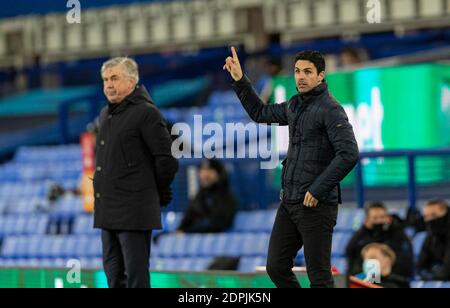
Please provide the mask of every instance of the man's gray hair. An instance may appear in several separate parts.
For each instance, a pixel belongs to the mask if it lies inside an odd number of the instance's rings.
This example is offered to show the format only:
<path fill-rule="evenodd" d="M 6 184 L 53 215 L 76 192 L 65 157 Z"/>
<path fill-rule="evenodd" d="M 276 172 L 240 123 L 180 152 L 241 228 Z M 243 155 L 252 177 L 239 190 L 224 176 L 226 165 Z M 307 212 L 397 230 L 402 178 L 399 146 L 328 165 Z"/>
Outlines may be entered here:
<path fill-rule="evenodd" d="M 122 65 L 123 68 L 126 75 L 134 80 L 135 80 L 137 84 L 139 81 L 139 75 L 138 66 L 136 62 L 136 61 L 131 58 L 127 57 L 117 57 L 109 60 L 104 63 L 101 69 L 101 73 L 103 77 L 103 74 L 106 69 L 114 67 L 118 65 Z"/>

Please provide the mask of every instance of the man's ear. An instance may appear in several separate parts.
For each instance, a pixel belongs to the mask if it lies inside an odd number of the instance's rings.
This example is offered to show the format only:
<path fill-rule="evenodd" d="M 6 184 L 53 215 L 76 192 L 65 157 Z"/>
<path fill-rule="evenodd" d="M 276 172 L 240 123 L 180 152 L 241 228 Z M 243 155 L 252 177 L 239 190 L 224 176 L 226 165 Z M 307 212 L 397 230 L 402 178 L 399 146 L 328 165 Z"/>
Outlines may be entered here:
<path fill-rule="evenodd" d="M 137 84 L 136 84 L 135 80 L 130 78 L 129 80 L 130 88 L 135 88 Z"/>
<path fill-rule="evenodd" d="M 319 78 L 321 82 L 325 79 L 325 72 L 323 71 L 319 74 Z"/>

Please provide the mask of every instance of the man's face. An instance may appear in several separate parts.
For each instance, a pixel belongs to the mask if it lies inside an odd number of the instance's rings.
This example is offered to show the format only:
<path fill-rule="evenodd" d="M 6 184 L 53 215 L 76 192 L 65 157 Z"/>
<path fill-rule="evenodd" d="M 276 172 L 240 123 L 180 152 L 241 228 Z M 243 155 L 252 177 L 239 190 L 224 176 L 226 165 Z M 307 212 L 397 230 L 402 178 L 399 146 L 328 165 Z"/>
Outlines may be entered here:
<path fill-rule="evenodd" d="M 391 220 L 390 216 L 385 209 L 377 208 L 375 208 L 370 210 L 366 218 L 366 222 L 365 224 L 366 228 L 371 229 L 373 229 L 374 225 L 386 224 L 390 224 Z"/>
<path fill-rule="evenodd" d="M 439 206 L 441 205 L 436 204 L 432 204 L 427 206 L 424 208 L 423 214 L 425 222 L 429 222 L 434 220 L 439 219 L 443 217 L 447 214 L 447 209 L 444 207 Z"/>
<path fill-rule="evenodd" d="M 202 167 L 199 172 L 199 174 L 200 184 L 202 188 L 208 188 L 212 186 L 218 182 L 219 180 L 219 175 L 216 170 L 210 168 Z"/>
<path fill-rule="evenodd" d="M 324 72 L 318 72 L 316 66 L 311 62 L 307 60 L 299 60 L 295 65 L 295 78 L 298 91 L 302 94 L 308 92 L 312 90 L 320 84 L 321 84 L 324 78 Z"/>
<path fill-rule="evenodd" d="M 124 72 L 122 65 L 117 65 L 110 68 L 105 69 L 102 76 L 104 85 L 104 93 L 110 103 L 116 104 L 117 103 L 121 103 L 134 89 L 136 85 L 134 80 L 127 76 Z"/>

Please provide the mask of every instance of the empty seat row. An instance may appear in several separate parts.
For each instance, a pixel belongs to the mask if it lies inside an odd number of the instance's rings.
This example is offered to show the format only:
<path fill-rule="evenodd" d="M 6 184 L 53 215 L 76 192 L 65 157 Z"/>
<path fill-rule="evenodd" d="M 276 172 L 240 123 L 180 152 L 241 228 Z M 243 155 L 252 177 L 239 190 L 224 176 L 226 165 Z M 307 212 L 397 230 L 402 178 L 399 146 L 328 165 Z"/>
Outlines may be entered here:
<path fill-rule="evenodd" d="M 41 259 L 37 258 L 0 258 L 0 268 L 21 268 L 58 269 L 73 268 L 74 264 L 73 262 L 78 262 L 82 270 L 103 270 L 103 263 L 102 258 L 82 258 L 78 259 L 58 258 L 45 258 Z M 150 269 L 153 271 L 164 271 L 199 272 L 206 271 L 211 264 L 213 260 L 212 258 L 186 258 L 182 259 L 160 258 L 152 258 L 150 261 Z"/>
<path fill-rule="evenodd" d="M 9 236 L 5 238 L 1 250 L 0 257 L 7 258 L 78 258 L 85 257 L 87 258 L 102 257 L 102 248 L 100 236 L 48 236 Z"/>
<path fill-rule="evenodd" d="M 162 237 L 158 245 L 154 248 L 153 252 L 156 256 L 165 257 L 195 257 L 228 256 L 232 257 L 249 256 L 266 256 L 268 251 L 269 235 L 265 233 L 261 234 L 223 233 L 225 234 L 212 234 L 202 235 L 198 234 L 188 235 L 167 235 Z"/>
<path fill-rule="evenodd" d="M 60 269 L 73 268 L 73 263 L 74 259 L 54 258 L 46 258 L 42 259 L 34 258 L 0 258 L 0 268 L 24 268 L 51 269 Z M 101 270 L 103 266 L 102 258 L 81 258 L 76 260 L 74 260 L 80 264 L 82 270 Z"/>
<path fill-rule="evenodd" d="M 16 162 L 46 162 L 53 161 L 55 162 L 68 161 L 80 159 L 81 155 L 81 149 L 79 145 L 69 145 L 65 146 L 59 146 L 21 147 L 16 153 L 14 160 Z"/>
<path fill-rule="evenodd" d="M 17 163 L 17 162 L 6 164 L 0 168 L 0 177 L 3 183 L 9 181 L 21 182 L 34 181 L 45 181 L 43 180 L 61 181 L 73 179 L 74 180 L 78 179 L 82 173 L 82 165 L 80 160 L 75 161 L 69 161 L 61 163 L 43 162 L 45 163 Z"/>
<path fill-rule="evenodd" d="M 9 215 L 5 216 L 0 216 L 0 236 L 17 235 L 45 234 L 46 232 L 49 219 L 47 215 Z"/>
<path fill-rule="evenodd" d="M 45 182 L 37 182 L 39 183 L 33 182 L 4 182 L 0 187 L 0 199 L 7 199 L 16 198 L 20 199 L 21 198 L 46 197 L 48 192 L 49 184 Z"/>
<path fill-rule="evenodd" d="M 99 234 L 102 232 L 98 229 L 94 229 L 93 227 L 94 223 L 94 219 L 93 215 L 90 215 L 84 214 L 77 217 L 74 222 L 72 230 L 72 233 L 76 235 L 94 235 Z"/>
<path fill-rule="evenodd" d="M 271 232 L 275 220 L 276 214 L 276 210 L 265 210 L 267 211 L 262 211 L 242 212 L 238 213 L 235 219 L 233 231 L 238 232 Z"/>
<path fill-rule="evenodd" d="M 429 289 L 450 289 L 450 282 L 435 281 L 433 282 L 417 281 L 415 281 L 411 283 L 411 287 L 414 289 L 422 289 L 420 288 Z"/>

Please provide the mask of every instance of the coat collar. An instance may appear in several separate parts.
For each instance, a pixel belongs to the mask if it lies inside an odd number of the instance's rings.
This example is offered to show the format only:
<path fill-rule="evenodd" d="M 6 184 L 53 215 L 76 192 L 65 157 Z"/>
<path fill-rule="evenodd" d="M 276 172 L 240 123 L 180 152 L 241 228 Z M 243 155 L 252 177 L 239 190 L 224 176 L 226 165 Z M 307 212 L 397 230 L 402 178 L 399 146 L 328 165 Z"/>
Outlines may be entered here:
<path fill-rule="evenodd" d="M 141 85 L 137 85 L 134 91 L 121 102 L 122 103 L 117 104 L 113 104 L 109 103 L 108 108 L 109 106 L 109 113 L 112 114 L 117 114 L 123 112 L 127 107 L 131 105 L 135 105 L 143 103 L 149 103 L 153 104 L 153 102 L 145 86 Z"/>
<path fill-rule="evenodd" d="M 328 86 L 325 80 L 323 82 L 309 92 L 303 94 L 299 94 L 300 99 L 304 102 L 308 101 L 312 98 L 320 95 L 327 91 L 328 91 Z"/>
<path fill-rule="evenodd" d="M 313 99 L 318 96 L 326 92 L 328 92 L 328 85 L 326 81 L 324 80 L 323 82 L 309 92 L 302 94 L 299 93 L 297 97 L 297 103 L 293 104 L 289 104 L 292 111 L 294 111 L 301 107 L 306 108 L 306 106 L 313 102 Z"/>

